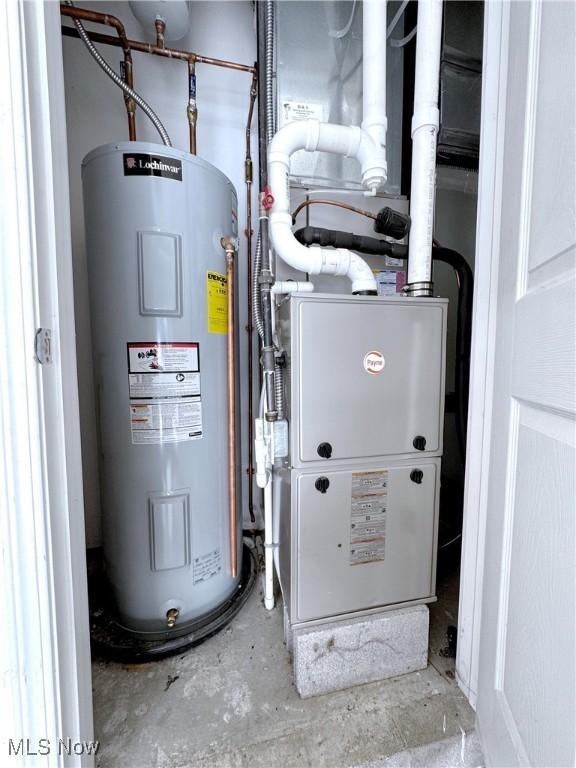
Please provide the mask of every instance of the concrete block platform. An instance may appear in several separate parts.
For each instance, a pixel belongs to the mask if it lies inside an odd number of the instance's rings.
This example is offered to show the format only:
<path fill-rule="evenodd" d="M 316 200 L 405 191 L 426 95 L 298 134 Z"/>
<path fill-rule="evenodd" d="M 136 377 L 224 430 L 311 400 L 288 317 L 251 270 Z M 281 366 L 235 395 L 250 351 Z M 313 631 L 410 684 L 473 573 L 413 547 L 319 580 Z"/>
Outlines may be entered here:
<path fill-rule="evenodd" d="M 342 620 L 312 627 L 292 628 L 292 642 L 295 685 L 301 697 L 306 698 L 394 677 L 427 668 L 429 613 L 427 605 L 419 605 L 358 618 Z"/>

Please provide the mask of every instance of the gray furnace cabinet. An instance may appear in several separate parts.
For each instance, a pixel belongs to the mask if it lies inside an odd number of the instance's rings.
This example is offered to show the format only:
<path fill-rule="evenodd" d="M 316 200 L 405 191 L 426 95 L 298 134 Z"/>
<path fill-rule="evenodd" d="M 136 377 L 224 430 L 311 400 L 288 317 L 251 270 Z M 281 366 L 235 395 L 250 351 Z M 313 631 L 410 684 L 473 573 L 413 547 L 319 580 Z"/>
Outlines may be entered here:
<path fill-rule="evenodd" d="M 290 454 L 276 470 L 275 512 L 279 543 L 279 568 L 281 584 L 291 624 L 303 624 L 434 600 L 443 421 L 447 301 L 443 299 L 361 297 L 324 294 L 295 294 L 281 302 L 278 311 L 278 333 L 287 357 L 286 404 L 290 433 Z"/>

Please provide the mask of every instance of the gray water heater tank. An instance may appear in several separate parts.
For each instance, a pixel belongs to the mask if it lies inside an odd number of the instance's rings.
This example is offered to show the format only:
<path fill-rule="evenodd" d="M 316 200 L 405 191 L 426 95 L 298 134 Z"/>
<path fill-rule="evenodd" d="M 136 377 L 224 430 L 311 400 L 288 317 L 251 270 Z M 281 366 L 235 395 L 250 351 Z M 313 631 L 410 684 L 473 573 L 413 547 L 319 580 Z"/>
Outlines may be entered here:
<path fill-rule="evenodd" d="M 237 235 L 237 201 L 232 183 L 210 164 L 185 152 L 147 142 L 108 144 L 88 153 L 82 164 L 86 239 L 90 289 L 93 344 L 100 428 L 103 541 L 106 568 L 120 622 L 128 629 L 152 638 L 176 622 L 172 631 L 179 634 L 225 603 L 238 586 L 238 577 L 231 574 L 228 469 L 226 262 L 220 238 Z M 237 559 L 241 573 L 241 517 L 239 509 L 236 522 Z"/>

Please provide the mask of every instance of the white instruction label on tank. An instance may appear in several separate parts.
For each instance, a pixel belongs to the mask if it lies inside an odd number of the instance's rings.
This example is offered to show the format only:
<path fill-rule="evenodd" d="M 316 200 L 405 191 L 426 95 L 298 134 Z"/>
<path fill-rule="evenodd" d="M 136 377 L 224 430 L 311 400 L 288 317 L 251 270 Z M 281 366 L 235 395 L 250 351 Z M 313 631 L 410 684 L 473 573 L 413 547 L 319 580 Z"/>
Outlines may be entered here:
<path fill-rule="evenodd" d="M 175 443 L 202 438 L 202 405 L 199 397 L 183 398 L 177 400 L 149 401 L 136 400 L 130 402 L 130 412 L 132 444 L 158 444 Z"/>
<path fill-rule="evenodd" d="M 196 584 L 206 581 L 220 573 L 222 569 L 222 557 L 220 549 L 215 549 L 203 555 L 194 558 L 193 567 L 193 583 Z"/>
<path fill-rule="evenodd" d="M 199 344 L 195 342 L 132 342 L 127 344 L 129 389 L 129 399 L 155 399 L 193 397 L 200 396 Z"/>
<path fill-rule="evenodd" d="M 388 470 L 378 470 L 376 471 L 352 473 L 351 509 L 350 524 L 350 565 L 355 565 L 381 561 L 385 560 L 385 536 L 388 489 Z"/>

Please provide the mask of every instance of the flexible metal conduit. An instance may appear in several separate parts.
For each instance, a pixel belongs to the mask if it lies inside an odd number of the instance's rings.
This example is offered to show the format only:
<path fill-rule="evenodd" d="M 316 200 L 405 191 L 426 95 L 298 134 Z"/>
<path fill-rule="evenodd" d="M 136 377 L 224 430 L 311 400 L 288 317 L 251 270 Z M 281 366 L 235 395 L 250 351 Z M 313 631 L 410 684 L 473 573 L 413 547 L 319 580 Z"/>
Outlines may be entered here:
<path fill-rule="evenodd" d="M 252 296 L 253 320 L 259 336 L 263 341 L 264 330 L 263 332 L 262 310 L 260 300 L 260 293 L 258 280 L 261 268 L 261 235 L 259 230 L 257 238 L 252 272 L 251 281 Z"/>
<path fill-rule="evenodd" d="M 112 81 L 126 93 L 143 111 L 149 118 L 158 132 L 163 143 L 168 146 L 172 146 L 170 138 L 163 124 L 152 108 L 148 105 L 140 95 L 126 84 L 122 79 L 108 64 L 95 47 L 88 35 L 81 21 L 77 18 L 72 18 L 79 35 L 90 53 L 96 62 Z M 72 0 L 66 0 L 66 6 L 74 7 Z"/>
<path fill-rule="evenodd" d="M 267 170 L 267 143 L 272 137 L 274 129 L 273 108 L 273 86 L 269 82 L 272 78 L 274 66 L 273 61 L 274 28 L 273 15 L 273 4 L 272 0 L 257 4 L 258 36 L 258 63 L 260 71 L 259 83 L 260 179 L 260 268 L 255 278 L 259 288 L 262 317 L 262 365 L 266 395 L 266 421 L 274 421 L 278 418 L 275 403 L 275 388 L 274 384 L 275 356 L 272 332 L 272 303 L 270 290 L 273 279 L 271 271 L 269 243 L 269 228 L 267 196 L 268 175 Z"/>
<path fill-rule="evenodd" d="M 275 28 L 275 9 L 273 0 L 266 0 L 266 18 L 265 22 L 266 56 L 265 68 L 266 110 L 266 123 L 267 141 L 270 142 L 276 131 L 274 89 L 274 56 Z"/>

